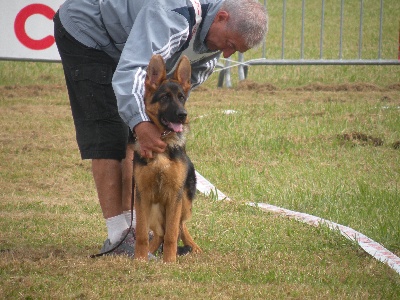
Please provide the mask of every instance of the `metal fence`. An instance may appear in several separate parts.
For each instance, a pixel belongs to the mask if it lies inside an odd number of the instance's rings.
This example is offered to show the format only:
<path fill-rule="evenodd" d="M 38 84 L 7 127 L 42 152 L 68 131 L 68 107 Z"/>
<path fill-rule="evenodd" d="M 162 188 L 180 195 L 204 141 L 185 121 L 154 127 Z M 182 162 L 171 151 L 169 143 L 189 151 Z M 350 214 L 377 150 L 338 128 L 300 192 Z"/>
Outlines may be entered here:
<path fill-rule="evenodd" d="M 300 28 L 299 56 L 294 58 L 287 58 L 286 52 L 290 49 L 285 43 L 288 32 L 294 28 L 288 28 L 287 11 L 288 13 L 288 0 L 282 0 L 282 10 L 280 58 L 268 58 L 267 47 L 267 42 L 264 40 L 259 58 L 246 60 L 244 54 L 238 53 L 237 60 L 227 59 L 221 59 L 215 72 L 219 72 L 218 86 L 222 87 L 225 82 L 225 87 L 231 87 L 231 69 L 238 66 L 238 76 L 239 80 L 244 80 L 247 76 L 248 66 L 255 66 L 282 65 L 400 65 L 400 34 L 398 13 L 389 10 L 394 6 L 385 6 L 384 0 L 367 1 L 363 0 L 356 1 L 329 1 L 321 0 L 318 24 L 320 28 L 314 28 L 314 34 L 319 34 L 319 43 L 318 48 L 320 54 L 316 57 L 305 57 L 305 50 L 307 46 L 305 40 L 305 30 L 307 18 L 306 0 L 302 0 L 301 5 L 301 15 Z M 325 16 L 331 12 L 327 8 L 327 3 L 332 10 L 332 2 L 334 2 L 339 12 L 338 16 L 339 22 L 336 34 L 338 37 L 338 49 L 337 56 L 326 58 L 324 52 L 326 45 L 326 39 Z M 355 49 L 356 57 L 352 58 L 344 58 L 344 32 L 346 21 L 350 18 L 354 19 L 358 17 L 357 28 L 357 38 L 352 40 L 352 48 Z M 364 58 L 362 54 L 363 53 L 364 37 L 364 28 L 367 24 L 369 32 L 373 31 L 373 33 L 377 38 L 377 42 L 375 46 L 375 57 Z M 372 8 L 378 22 L 375 27 L 371 29 L 370 19 L 365 16 L 366 12 L 370 13 Z M 390 24 L 390 37 L 384 35 L 384 23 L 388 18 L 384 19 L 386 15 L 391 15 Z M 385 51 L 389 46 L 390 50 L 389 58 L 382 55 L 384 47 L 383 42 L 384 37 L 391 42 L 385 44 Z M 300 5 L 300 0 L 296 3 L 292 0 L 291 5 L 295 4 Z M 277 31 L 272 33 L 270 28 L 269 37 L 271 34 L 278 35 Z M 266 0 L 264 0 L 265 7 L 269 8 Z M 395 0 L 388 4 L 392 4 L 399 0 Z M 315 5 L 317 1 L 310 1 Z M 331 29 L 328 34 L 333 34 Z M 357 9 L 353 9 L 356 3 Z M 314 16 L 317 12 L 313 12 Z"/>

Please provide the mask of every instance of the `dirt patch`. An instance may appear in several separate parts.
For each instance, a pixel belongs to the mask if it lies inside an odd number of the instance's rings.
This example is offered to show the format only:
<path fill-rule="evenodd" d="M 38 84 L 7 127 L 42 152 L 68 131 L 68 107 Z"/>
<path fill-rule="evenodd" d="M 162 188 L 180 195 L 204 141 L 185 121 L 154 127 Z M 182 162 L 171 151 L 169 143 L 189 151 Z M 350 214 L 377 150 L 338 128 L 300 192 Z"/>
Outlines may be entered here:
<path fill-rule="evenodd" d="M 239 82 L 237 88 L 236 86 L 236 90 L 247 90 L 259 92 L 273 91 L 277 91 L 278 89 L 277 87 L 271 84 L 267 83 L 260 84 L 249 80 L 244 80 Z"/>
<path fill-rule="evenodd" d="M 246 90 L 258 92 L 272 92 L 281 90 L 294 91 L 313 91 L 336 92 L 371 92 L 394 91 L 400 91 L 400 83 L 390 85 L 386 87 L 382 87 L 371 83 L 354 83 L 332 84 L 333 85 L 318 83 L 313 83 L 305 86 L 297 87 L 292 87 L 281 89 L 273 84 L 267 83 L 260 83 L 249 80 L 245 79 L 247 80 L 240 81 L 235 89 L 238 90 Z"/>
<path fill-rule="evenodd" d="M 368 83 L 349 83 L 329 85 L 325 84 L 318 83 L 314 83 L 309 85 L 301 87 L 289 88 L 287 89 L 289 90 L 300 91 L 315 91 L 338 92 L 343 92 L 341 91 L 350 92 L 354 92 L 377 91 L 381 91 L 385 90 L 376 85 Z"/>
<path fill-rule="evenodd" d="M 369 135 L 359 132 L 353 132 L 351 133 L 347 133 L 339 135 L 338 136 L 339 140 L 351 142 L 354 146 L 359 145 L 364 146 L 368 145 L 377 146 L 382 146 L 384 143 L 382 139 L 380 138 Z"/>
<path fill-rule="evenodd" d="M 396 84 L 389 85 L 387 88 L 390 90 L 393 90 L 400 91 L 400 83 L 396 83 Z"/>

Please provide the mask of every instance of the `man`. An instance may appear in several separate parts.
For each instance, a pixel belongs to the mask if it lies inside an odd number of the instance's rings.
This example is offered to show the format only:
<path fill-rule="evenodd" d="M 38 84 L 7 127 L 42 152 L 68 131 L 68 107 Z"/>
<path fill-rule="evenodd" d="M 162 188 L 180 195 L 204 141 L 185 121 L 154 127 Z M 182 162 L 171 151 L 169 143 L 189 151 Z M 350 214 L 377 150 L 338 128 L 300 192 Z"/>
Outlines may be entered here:
<path fill-rule="evenodd" d="M 141 155 L 151 158 L 154 152 L 163 152 L 166 147 L 157 128 L 151 123 L 145 112 L 143 100 L 146 68 L 153 54 L 161 54 L 166 62 L 168 74 L 172 74 L 176 63 L 182 54 L 188 56 L 192 65 L 192 88 L 202 84 L 212 73 L 221 53 L 226 59 L 237 51 L 244 52 L 260 43 L 265 36 L 267 29 L 267 14 L 263 6 L 253 0 L 68 0 L 60 8 L 54 18 L 56 43 L 62 60 L 76 131 L 77 140 L 82 159 L 92 159 L 92 170 L 100 204 L 108 231 L 108 238 L 101 249 L 102 253 L 133 255 L 134 237 L 134 230 L 128 228 L 132 218 L 130 213 L 132 165 L 133 151 L 127 143 L 129 130 L 135 133 L 141 144 Z"/>

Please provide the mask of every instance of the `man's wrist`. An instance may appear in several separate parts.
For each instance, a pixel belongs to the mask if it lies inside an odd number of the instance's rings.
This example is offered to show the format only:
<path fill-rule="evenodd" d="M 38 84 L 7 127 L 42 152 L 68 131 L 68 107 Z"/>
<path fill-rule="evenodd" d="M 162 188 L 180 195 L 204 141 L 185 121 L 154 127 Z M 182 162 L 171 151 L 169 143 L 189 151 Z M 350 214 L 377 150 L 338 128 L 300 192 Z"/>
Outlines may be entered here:
<path fill-rule="evenodd" d="M 148 121 L 143 121 L 141 122 L 140 122 L 133 127 L 132 131 L 137 135 L 138 131 L 140 131 L 142 127 L 148 125 L 145 123 L 151 123 Z"/>

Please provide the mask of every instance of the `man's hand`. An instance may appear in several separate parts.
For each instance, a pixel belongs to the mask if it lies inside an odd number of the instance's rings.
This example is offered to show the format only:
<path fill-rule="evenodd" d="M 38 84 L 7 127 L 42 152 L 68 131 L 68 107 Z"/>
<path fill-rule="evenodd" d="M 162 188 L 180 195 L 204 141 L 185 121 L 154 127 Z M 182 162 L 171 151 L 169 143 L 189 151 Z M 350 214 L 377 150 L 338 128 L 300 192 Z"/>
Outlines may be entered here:
<path fill-rule="evenodd" d="M 161 133 L 155 125 L 149 122 L 141 122 L 133 128 L 135 132 L 140 145 L 140 153 L 142 157 L 149 158 L 153 158 L 153 152 L 161 153 L 165 151 L 167 144 L 161 140 Z"/>

